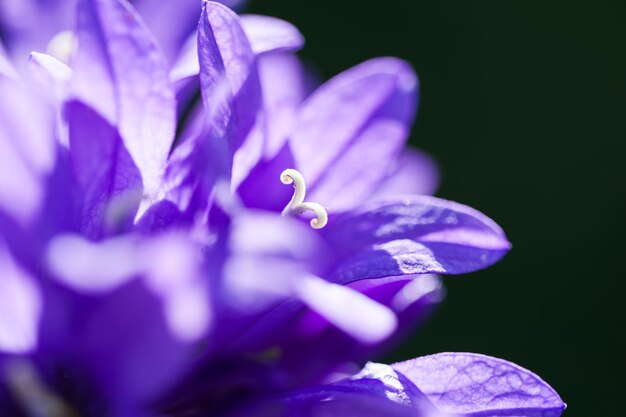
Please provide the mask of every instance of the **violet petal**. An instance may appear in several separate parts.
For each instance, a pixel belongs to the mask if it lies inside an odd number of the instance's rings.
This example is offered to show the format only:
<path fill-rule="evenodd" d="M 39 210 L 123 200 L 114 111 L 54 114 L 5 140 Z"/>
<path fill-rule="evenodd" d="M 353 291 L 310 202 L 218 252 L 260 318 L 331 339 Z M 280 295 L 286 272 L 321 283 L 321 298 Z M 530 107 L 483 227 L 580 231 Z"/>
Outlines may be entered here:
<path fill-rule="evenodd" d="M 155 37 L 169 63 L 173 62 L 178 56 L 181 46 L 190 35 L 195 31 L 201 12 L 201 1 L 197 0 L 135 0 L 133 4 Z"/>
<path fill-rule="evenodd" d="M 304 38 L 294 25 L 281 19 L 269 16 L 247 14 L 241 16 L 242 26 L 250 42 L 253 51 L 256 55 L 272 52 L 296 51 L 302 48 L 304 44 Z"/>
<path fill-rule="evenodd" d="M 481 213 L 464 205 L 428 196 L 407 196 L 407 197 L 366 204 L 359 208 L 331 218 L 324 232 L 342 260 L 335 271 L 333 281 L 343 284 L 364 279 L 399 275 L 432 273 L 443 274 L 462 274 L 484 268 L 498 261 L 511 247 L 500 227 L 492 220 Z"/>
<path fill-rule="evenodd" d="M 35 93 L 18 81 L 0 74 L 0 140 L 0 211 L 5 213 L 24 227 L 34 220 L 35 216 L 41 208 L 44 196 L 43 179 L 53 170 L 56 158 L 55 152 L 57 145 L 53 133 L 54 117 L 52 111 L 39 95 Z"/>
<path fill-rule="evenodd" d="M 37 339 L 37 333 L 42 305 L 39 289 L 29 274 L 17 265 L 0 238 L 0 353 L 21 354 L 29 352 L 36 347 Z"/>
<path fill-rule="evenodd" d="M 410 379 L 442 412 L 474 416 L 559 417 L 566 406 L 556 392 L 545 382 L 535 374 L 508 361 L 474 353 L 442 353 L 393 364 L 392 367 Z"/>
<path fill-rule="evenodd" d="M 279 400 L 262 403 L 255 409 L 243 410 L 242 415 L 255 415 L 305 417 L 311 416 L 330 417 L 338 416 L 355 417 L 423 417 L 439 415 L 425 396 L 407 378 L 387 365 L 368 363 L 364 369 L 358 374 L 349 379 L 329 384 L 305 388 L 286 393 Z"/>
<path fill-rule="evenodd" d="M 74 75 L 72 80 L 71 95 L 94 109 L 112 124 L 118 127 L 126 148 L 141 173 L 145 195 L 152 197 L 157 191 L 174 136 L 176 117 L 174 92 L 169 80 L 167 66 L 159 47 L 136 12 L 128 2 L 119 0 L 81 0 L 78 9 L 78 32 L 79 46 L 73 63 Z"/>
<path fill-rule="evenodd" d="M 42 88 L 47 91 L 50 97 L 56 105 L 61 103 L 66 97 L 69 84 L 73 71 L 64 63 L 49 55 L 36 52 L 32 52 L 29 58 L 29 62 L 31 70 Z"/>
<path fill-rule="evenodd" d="M 394 196 L 411 194 L 428 195 L 434 195 L 439 186 L 440 178 L 439 170 L 436 163 L 432 157 L 421 151 L 409 148 L 405 148 L 397 161 L 392 173 L 379 184 L 370 200 L 375 200 Z"/>
<path fill-rule="evenodd" d="M 255 64 L 255 56 L 240 23 L 240 18 L 228 8 L 216 2 L 208 2 L 204 5 L 198 29 L 198 48 L 200 67 L 200 80 L 203 100 L 208 121 L 212 134 L 229 142 L 231 152 L 234 153 L 241 145 L 245 137 L 254 124 L 260 103 L 260 86 Z"/>
<path fill-rule="evenodd" d="M 322 279 L 309 275 L 297 280 L 296 293 L 298 297 L 313 310 L 337 327 L 362 343 L 367 344 L 378 343 L 387 338 L 397 329 L 397 318 L 392 310 L 347 286 L 330 283 Z"/>
<path fill-rule="evenodd" d="M 296 162 L 296 167 L 305 177 L 309 190 L 309 199 L 329 207 L 333 211 L 347 208 L 362 200 L 372 192 L 375 185 L 388 174 L 390 166 L 400 153 L 408 136 L 415 112 L 417 96 L 418 81 L 410 65 L 403 61 L 392 58 L 381 58 L 368 61 L 348 70 L 332 79 L 320 87 L 303 103 L 296 126 L 289 142 Z"/>
<path fill-rule="evenodd" d="M 142 186 L 140 174 L 116 129 L 89 107 L 78 101 L 71 101 L 65 105 L 65 112 L 69 127 L 70 157 L 73 173 L 79 188 L 80 215 L 77 226 L 82 233 L 94 240 L 110 234 L 129 229 L 132 225 L 142 194 Z"/>

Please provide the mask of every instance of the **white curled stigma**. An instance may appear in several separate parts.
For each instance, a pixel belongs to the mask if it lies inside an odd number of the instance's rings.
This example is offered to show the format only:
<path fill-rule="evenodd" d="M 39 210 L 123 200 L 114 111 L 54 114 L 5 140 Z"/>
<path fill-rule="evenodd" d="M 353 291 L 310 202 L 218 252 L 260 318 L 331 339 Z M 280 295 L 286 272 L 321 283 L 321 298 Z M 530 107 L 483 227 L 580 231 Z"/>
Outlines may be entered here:
<path fill-rule="evenodd" d="M 311 227 L 315 229 L 322 229 L 328 222 L 328 215 L 326 209 L 318 203 L 310 202 L 303 202 L 306 194 L 306 186 L 303 175 L 298 171 L 294 169 L 286 169 L 280 174 L 280 179 L 283 184 L 293 184 L 294 188 L 294 193 L 291 200 L 282 212 L 282 216 L 291 215 L 298 215 L 307 210 L 314 212 L 316 216 L 310 222 Z"/>

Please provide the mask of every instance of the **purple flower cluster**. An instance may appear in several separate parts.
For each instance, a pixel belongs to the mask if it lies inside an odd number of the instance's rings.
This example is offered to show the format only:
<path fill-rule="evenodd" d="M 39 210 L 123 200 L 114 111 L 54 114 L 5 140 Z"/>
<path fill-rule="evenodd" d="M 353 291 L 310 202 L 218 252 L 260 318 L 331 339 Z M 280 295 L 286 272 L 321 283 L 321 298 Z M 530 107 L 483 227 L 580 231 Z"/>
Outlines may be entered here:
<path fill-rule="evenodd" d="M 462 274 L 488 267 L 504 256 L 511 247 L 499 225 L 467 206 L 432 197 L 438 182 L 437 169 L 427 155 L 404 147 L 417 106 L 418 81 L 410 65 L 396 58 L 376 58 L 350 69 L 319 86 L 294 54 L 305 41 L 295 26 L 273 17 L 235 14 L 236 2 L 200 2 L 196 0 L 21 0 L 0 0 L 0 347 L 0 415 L 9 417 L 384 416 L 477 416 L 558 417 L 565 406 L 555 391 L 533 373 L 502 360 L 471 353 L 442 353 L 391 365 L 365 363 L 423 322 L 444 296 L 439 274 Z"/>

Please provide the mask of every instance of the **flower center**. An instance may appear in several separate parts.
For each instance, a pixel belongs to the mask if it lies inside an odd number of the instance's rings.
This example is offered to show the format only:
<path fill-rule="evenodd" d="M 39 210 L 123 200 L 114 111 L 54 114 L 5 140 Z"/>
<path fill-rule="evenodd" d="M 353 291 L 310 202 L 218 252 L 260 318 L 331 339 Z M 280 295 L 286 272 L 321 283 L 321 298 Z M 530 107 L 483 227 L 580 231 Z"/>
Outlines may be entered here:
<path fill-rule="evenodd" d="M 281 173 L 280 177 L 282 184 L 293 184 L 294 188 L 294 193 L 291 200 L 282 212 L 283 216 L 289 215 L 296 216 L 308 210 L 313 212 L 317 216 L 310 221 L 311 227 L 315 229 L 321 229 L 328 223 L 328 215 L 326 209 L 318 203 L 304 201 L 306 193 L 306 186 L 303 175 L 298 171 L 294 169 L 286 169 Z"/>

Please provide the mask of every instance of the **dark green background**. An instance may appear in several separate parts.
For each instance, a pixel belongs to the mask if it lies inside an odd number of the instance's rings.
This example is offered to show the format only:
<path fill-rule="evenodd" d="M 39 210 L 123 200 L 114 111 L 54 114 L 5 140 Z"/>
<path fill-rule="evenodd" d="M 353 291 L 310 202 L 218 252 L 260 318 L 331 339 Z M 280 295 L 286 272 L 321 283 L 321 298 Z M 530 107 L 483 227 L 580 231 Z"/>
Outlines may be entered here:
<path fill-rule="evenodd" d="M 302 55 L 316 64 L 326 78 L 372 56 L 396 55 L 413 63 L 421 79 L 421 104 L 410 142 L 436 156 L 444 173 L 440 196 L 466 203 L 492 216 L 506 231 L 515 248 L 502 262 L 491 269 L 467 276 L 444 278 L 449 291 L 447 300 L 431 322 L 385 360 L 398 360 L 441 351 L 473 351 L 509 359 L 538 373 L 557 389 L 569 406 L 565 417 L 622 416 L 625 356 L 624 335 L 626 293 L 620 286 L 625 249 L 626 188 L 624 143 L 626 139 L 626 2 L 544 0 L 486 1 L 399 0 L 395 1 L 333 0 L 252 0 L 251 11 L 281 17 L 296 24 L 308 40 Z"/>

